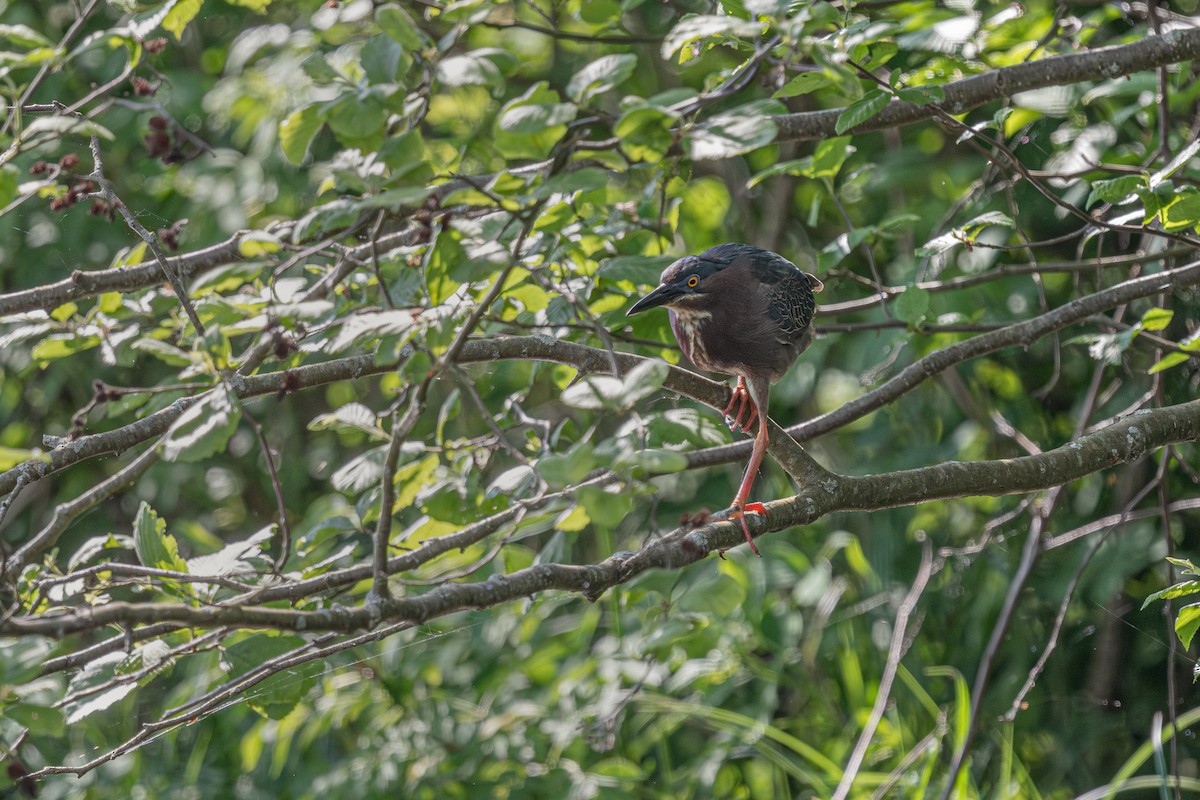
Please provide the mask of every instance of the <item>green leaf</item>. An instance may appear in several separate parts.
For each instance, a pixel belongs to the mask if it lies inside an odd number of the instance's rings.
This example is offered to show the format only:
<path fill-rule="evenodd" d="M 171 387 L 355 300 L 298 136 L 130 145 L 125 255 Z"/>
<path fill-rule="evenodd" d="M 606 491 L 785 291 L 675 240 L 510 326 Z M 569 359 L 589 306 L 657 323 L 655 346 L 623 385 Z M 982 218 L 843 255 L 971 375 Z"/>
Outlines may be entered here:
<path fill-rule="evenodd" d="M 166 521 L 161 519 L 150 505 L 142 500 L 134 524 L 134 543 L 139 562 L 147 567 L 172 570 L 180 572 L 187 572 L 186 563 L 180 558 L 176 538 L 166 533 Z"/>
<path fill-rule="evenodd" d="M 573 120 L 577 112 L 576 106 L 569 103 L 540 103 L 513 106 L 500 115 L 499 128 L 507 133 L 520 134 L 538 133 L 555 126 L 563 125 Z"/>
<path fill-rule="evenodd" d="M 893 310 L 898 318 L 911 326 L 919 324 L 925 317 L 930 305 L 930 292 L 914 285 L 909 287 L 897 297 L 893 305 Z"/>
<path fill-rule="evenodd" d="M 37 134 L 48 133 L 62 136 L 69 135 L 76 135 L 87 137 L 94 135 L 107 140 L 114 140 L 114 134 L 103 126 L 97 123 L 87 119 L 68 116 L 43 116 L 35 119 L 22 130 L 22 139 L 27 140 Z"/>
<path fill-rule="evenodd" d="M 589 442 L 580 442 L 564 454 L 552 454 L 539 459 L 536 465 L 537 472 L 551 487 L 559 488 L 581 482 L 591 470 L 598 466 L 598 462 L 594 456 L 594 446 Z"/>
<path fill-rule="evenodd" d="M 1012 229 L 1016 228 L 1015 222 L 1007 215 L 998 211 L 990 211 L 979 215 L 962 225 L 961 229 L 965 238 L 972 240 L 988 226 L 1002 226 Z"/>
<path fill-rule="evenodd" d="M 744 586 L 730 575 L 713 570 L 688 583 L 681 583 L 680 590 L 672 600 L 672 606 L 679 611 L 707 614 L 718 617 L 726 617 L 738 609 L 746 601 L 746 592 Z"/>
<path fill-rule="evenodd" d="M 1165 229 L 1171 231 L 1200 227 L 1200 192 L 1189 187 L 1189 191 L 1180 191 L 1175 200 L 1161 209 L 1161 220 Z"/>
<path fill-rule="evenodd" d="M 821 141 L 817 146 L 813 155 L 810 171 L 806 173 L 810 177 L 818 179 L 831 179 L 835 177 L 849 156 L 857 150 L 851 145 L 852 137 L 844 136 Z"/>
<path fill-rule="evenodd" d="M 213 389 L 179 417 L 167 432 L 160 446 L 162 457 L 167 461 L 193 462 L 202 460 L 224 450 L 239 425 L 241 412 L 235 394 L 223 383 Z"/>
<path fill-rule="evenodd" d="M 358 203 L 347 199 L 339 199 L 316 207 L 297 222 L 292 234 L 293 243 L 298 244 L 335 230 L 343 229 L 353 224 L 360 216 L 362 209 Z"/>
<path fill-rule="evenodd" d="M 31 49 L 37 47 L 53 47 L 53 42 L 34 29 L 24 24 L 0 24 L 0 38 L 22 48 Z"/>
<path fill-rule="evenodd" d="M 775 98 L 785 98 L 807 94 L 832 84 L 832 79 L 826 74 L 822 72 L 805 72 L 798 75 L 783 86 L 772 95 Z"/>
<path fill-rule="evenodd" d="M 839 116 L 835 124 L 835 132 L 840 135 L 858 126 L 872 118 L 882 111 L 891 102 L 891 95 L 880 89 L 873 89 L 866 93 L 863 97 L 846 107 Z"/>
<path fill-rule="evenodd" d="M 147 337 L 143 337 L 135 341 L 131 346 L 133 350 L 150 354 L 169 366 L 178 367 L 189 367 L 194 363 L 194 359 L 189 352 L 163 341 Z"/>
<path fill-rule="evenodd" d="M 37 736 L 60 737 L 65 733 L 65 717 L 59 709 L 52 707 L 23 703 L 2 706 L 2 710 L 4 718 L 28 729 L 30 733 Z"/>
<path fill-rule="evenodd" d="M 1166 355 L 1154 364 L 1147 370 L 1147 374 L 1155 374 L 1188 361 L 1190 357 L 1187 353 L 1173 352 Z"/>
<path fill-rule="evenodd" d="M 277 253 L 283 245 L 276 236 L 266 231 L 260 231 L 245 232 L 238 242 L 238 251 L 243 257 L 252 258 Z"/>
<path fill-rule="evenodd" d="M 386 441 L 391 437 L 379 426 L 375 412 L 363 404 L 354 402 L 342 406 L 332 412 L 320 415 L 312 420 L 307 426 L 309 430 L 316 431 L 335 429 L 352 429 L 360 431 L 375 439 Z"/>
<path fill-rule="evenodd" d="M 911 104 L 921 106 L 943 102 L 945 98 L 943 87 L 936 85 L 926 85 L 928 86 L 900 88 L 895 91 L 898 98 Z"/>
<path fill-rule="evenodd" d="M 279 130 L 280 144 L 287 159 L 294 164 L 300 164 L 306 156 L 311 142 L 323 125 L 325 114 L 322 104 L 311 104 L 295 111 L 280 123 Z"/>
<path fill-rule="evenodd" d="M 1089 207 L 1097 200 L 1118 205 L 1134 202 L 1137 198 L 1137 190 L 1147 188 L 1146 177 L 1138 175 L 1129 175 L 1111 179 L 1093 181 L 1091 190 L 1084 207 Z"/>
<path fill-rule="evenodd" d="M 270 719 L 279 720 L 286 716 L 315 685 L 317 679 L 325 670 L 324 661 L 316 659 L 290 666 L 285 670 L 279 670 L 247 690 L 245 697 L 249 706 Z M 301 637 L 290 635 L 255 634 L 235 643 L 225 649 L 223 660 L 230 678 L 238 677 L 257 669 L 273 660 L 305 649 L 309 644 Z"/>
<path fill-rule="evenodd" d="M 203 4 L 203 0 L 169 0 L 165 7 L 167 10 L 161 24 L 163 29 L 173 34 L 178 42 L 182 38 L 183 32 L 189 23 L 197 16 Z"/>
<path fill-rule="evenodd" d="M 689 462 L 685 454 L 677 451 L 660 449 L 636 449 L 618 458 L 612 465 L 614 470 L 623 473 L 632 473 L 637 477 L 667 474 L 682 472 L 688 468 Z"/>
<path fill-rule="evenodd" d="M 1175 620 L 1175 631 L 1180 641 L 1185 649 L 1189 648 L 1194 635 L 1200 627 L 1200 603 L 1186 605 L 1180 609 Z"/>
<path fill-rule="evenodd" d="M 389 37 L 383 36 L 374 36 L 369 39 L 360 52 L 360 62 L 365 76 L 371 83 L 386 84 L 396 81 L 404 55 L 401 45 Z"/>
<path fill-rule="evenodd" d="M 659 108 L 643 107 L 626 112 L 618 121 L 614 129 L 615 136 L 619 139 L 622 152 L 632 161 L 637 162 L 655 163 L 665 158 L 674 142 L 674 135 L 671 129 L 676 120 L 675 116 Z"/>
<path fill-rule="evenodd" d="M 711 118 L 690 131 L 687 139 L 691 158 L 698 160 L 718 160 L 746 153 L 772 143 L 776 139 L 778 128 L 771 115 L 786 113 L 786 108 L 774 100 L 760 100 L 740 106 Z"/>
<path fill-rule="evenodd" d="M 1154 602 L 1182 597 L 1200 593 L 1200 581 L 1194 580 L 1177 583 L 1169 587 L 1149 595 L 1144 601 L 1141 610 L 1145 610 L 1150 604 Z"/>
<path fill-rule="evenodd" d="M 424 45 L 425 36 L 416 25 L 409 14 L 401 6 L 390 4 L 378 8 L 375 13 L 375 20 L 385 35 L 409 51 L 415 51 L 421 49 Z"/>
<path fill-rule="evenodd" d="M 566 132 L 566 123 L 575 118 L 578 109 L 574 104 L 562 103 L 558 93 L 550 88 L 547 81 L 540 81 L 531 86 L 523 95 L 510 101 L 503 106 L 493 127 L 494 143 L 501 153 L 509 158 L 545 158 Z"/>
<path fill-rule="evenodd" d="M 629 255 L 610 258 L 601 263 L 597 274 L 605 279 L 615 281 L 628 281 L 640 286 L 652 286 L 657 284 L 663 270 L 675 260 L 672 256 Z"/>
<path fill-rule="evenodd" d="M 593 97 L 617 86 L 632 76 L 637 66 L 637 59 L 636 55 L 626 53 L 603 56 L 585 66 L 571 78 L 567 85 L 567 94 L 577 103 L 585 103 Z"/>
<path fill-rule="evenodd" d="M 4 446 L 0 446 L 0 471 L 5 471 L 19 464 L 31 459 L 37 459 L 44 462 L 49 463 L 50 459 L 49 455 L 38 451 Z"/>
<path fill-rule="evenodd" d="M 560 396 L 561 401 L 569 406 L 584 410 L 594 410 L 605 409 L 616 410 L 622 408 L 624 384 L 621 380 L 610 376 L 594 375 L 586 377 L 565 389 Z"/>
<path fill-rule="evenodd" d="M 1147 310 L 1143 315 L 1138 326 L 1143 330 L 1152 331 L 1157 331 L 1162 330 L 1168 326 L 1174 315 L 1173 311 L 1155 307 Z"/>
<path fill-rule="evenodd" d="M 505 89 L 505 80 L 497 64 L 477 50 L 463 55 L 446 58 L 438 62 L 437 73 L 440 82 L 451 87 L 470 85 L 480 85 L 486 87 L 495 95 Z"/>
<path fill-rule="evenodd" d="M 611 530 L 621 523 L 632 510 L 634 498 L 627 492 L 611 491 L 603 487 L 591 486 L 583 486 L 576 492 L 576 496 L 593 525 L 602 530 Z"/>
<path fill-rule="evenodd" d="M 623 378 L 622 394 L 626 405 L 631 408 L 637 401 L 658 391 L 662 386 L 670 370 L 669 365 L 664 362 L 656 360 L 644 360 L 631 369 Z"/>
<path fill-rule="evenodd" d="M 664 60 L 669 60 L 673 54 L 680 51 L 679 63 L 684 63 L 700 53 L 704 48 L 699 46 L 685 50 L 687 46 L 702 40 L 756 39 L 760 36 L 764 26 L 760 23 L 743 20 L 736 17 L 717 15 L 697 15 L 685 18 L 675 25 L 663 40 L 661 54 Z"/>
<path fill-rule="evenodd" d="M 125 654 L 120 651 L 102 656 L 91 661 L 79 672 L 72 677 L 66 693 L 71 699 L 64 706 L 67 724 L 72 725 L 92 714 L 109 708 L 137 689 L 138 684 L 134 682 L 114 683 L 117 666 L 125 660 Z"/>
<path fill-rule="evenodd" d="M 54 334 L 40 341 L 32 348 L 31 355 L 42 367 L 50 362 L 64 358 L 95 347 L 100 344 L 100 338 L 96 336 L 82 336 L 71 334 Z"/>
<path fill-rule="evenodd" d="M 7 206 L 18 194 L 20 182 L 20 173 L 12 163 L 0 165 L 0 207 Z"/>
<path fill-rule="evenodd" d="M 69 301 L 57 307 L 50 312 L 50 318 L 60 322 L 64 322 L 74 316 L 78 310 L 78 304 Z"/>
<path fill-rule="evenodd" d="M 363 346 L 388 336 L 399 336 L 401 344 L 408 341 L 416 331 L 413 314 L 410 310 L 398 310 L 367 312 L 351 316 L 344 321 L 337 333 L 323 348 L 326 353 L 335 354 L 353 346 Z"/>

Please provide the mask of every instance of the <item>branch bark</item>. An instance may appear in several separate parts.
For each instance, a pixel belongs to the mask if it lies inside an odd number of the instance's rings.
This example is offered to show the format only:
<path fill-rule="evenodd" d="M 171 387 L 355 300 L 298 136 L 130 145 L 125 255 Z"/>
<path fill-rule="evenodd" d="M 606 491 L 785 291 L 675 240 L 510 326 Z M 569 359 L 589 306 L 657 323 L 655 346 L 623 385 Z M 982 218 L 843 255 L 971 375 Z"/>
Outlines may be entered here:
<path fill-rule="evenodd" d="M 940 103 L 920 106 L 895 99 L 877 115 L 845 133 L 856 134 L 896 127 L 930 119 L 940 111 L 954 115 L 959 115 L 986 103 L 1038 88 L 1114 78 L 1200 57 L 1200 29 L 1181 29 L 1159 36 L 1151 36 L 1131 44 L 1101 48 L 1083 53 L 1056 56 L 989 71 L 941 86 L 945 99 Z M 844 108 L 775 116 L 779 141 L 821 140 L 837 136 L 835 125 Z"/>
<path fill-rule="evenodd" d="M 461 610 L 487 608 L 550 590 L 576 592 L 593 601 L 611 589 L 650 569 L 679 569 L 704 558 L 715 549 L 729 549 L 744 540 L 740 524 L 723 520 L 692 530 L 678 529 L 634 553 L 620 552 L 595 565 L 541 564 L 479 582 L 445 584 L 420 596 L 393 598 L 358 608 L 334 607 L 313 611 L 257 606 L 194 607 L 164 603 L 115 602 L 95 607 L 68 609 L 31 617 L 10 618 L 0 623 L 0 636 L 38 635 L 56 638 L 109 625 L 177 624 L 188 627 L 232 626 L 300 631 L 353 631 L 369 629 L 380 623 L 423 622 Z M 805 487 L 796 496 L 766 504 L 768 515 L 750 519 L 755 535 L 810 523 L 829 513 L 900 506 L 956 497 L 1005 495 L 1047 489 L 1120 464 L 1135 461 L 1161 446 L 1200 438 L 1200 400 L 1140 413 L 1039 455 L 985 462 L 950 462 L 925 468 L 858 477 L 838 476 Z"/>

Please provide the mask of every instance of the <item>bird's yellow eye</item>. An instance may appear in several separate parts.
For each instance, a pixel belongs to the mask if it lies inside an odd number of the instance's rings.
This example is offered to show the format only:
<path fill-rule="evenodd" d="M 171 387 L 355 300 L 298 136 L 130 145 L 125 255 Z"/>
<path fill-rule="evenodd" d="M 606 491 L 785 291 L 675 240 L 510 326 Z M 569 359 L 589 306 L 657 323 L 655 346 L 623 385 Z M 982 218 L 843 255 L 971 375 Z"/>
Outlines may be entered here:
<path fill-rule="evenodd" d="M 698 285 L 700 281 L 697 275 L 693 274 L 688 278 L 686 283 L 689 288 L 694 288 Z"/>

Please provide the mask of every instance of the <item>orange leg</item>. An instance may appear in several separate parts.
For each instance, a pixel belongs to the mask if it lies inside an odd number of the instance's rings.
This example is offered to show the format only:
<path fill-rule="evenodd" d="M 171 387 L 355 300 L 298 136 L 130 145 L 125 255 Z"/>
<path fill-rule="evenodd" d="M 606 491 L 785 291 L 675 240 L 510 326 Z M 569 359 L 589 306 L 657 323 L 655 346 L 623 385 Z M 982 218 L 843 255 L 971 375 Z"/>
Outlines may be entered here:
<path fill-rule="evenodd" d="M 766 515 L 766 510 L 761 502 L 747 503 L 752 486 L 765 455 L 769 441 L 767 427 L 764 416 L 760 421 L 751 456 L 744 476 L 732 504 L 733 511 L 729 516 L 740 521 L 747 543 L 756 555 L 761 555 L 754 542 L 745 519 L 745 513 L 760 513 Z M 749 401 L 754 405 L 765 409 L 769 384 L 766 380 L 753 380 L 748 388 Z M 739 386 L 746 386 L 739 378 Z"/>

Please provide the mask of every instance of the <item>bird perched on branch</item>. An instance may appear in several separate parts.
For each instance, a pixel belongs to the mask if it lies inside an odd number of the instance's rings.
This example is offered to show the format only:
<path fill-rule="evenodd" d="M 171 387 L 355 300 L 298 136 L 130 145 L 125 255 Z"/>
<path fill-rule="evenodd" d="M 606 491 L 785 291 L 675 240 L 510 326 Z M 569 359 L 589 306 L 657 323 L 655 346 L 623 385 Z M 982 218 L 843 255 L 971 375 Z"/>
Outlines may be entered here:
<path fill-rule="evenodd" d="M 824 288 L 821 281 L 776 253 L 745 244 L 727 243 L 709 249 L 697 256 L 687 256 L 674 262 L 662 273 L 659 286 L 628 309 L 628 316 L 660 305 L 668 308 L 671 326 L 685 356 L 700 369 L 736 376 L 738 380 L 724 414 L 731 429 L 748 432 L 757 417 L 759 424 L 750 461 L 733 502 L 731 516 L 738 519 L 752 551 L 759 555 L 745 519 L 745 513 L 766 513 L 762 502 L 748 503 L 749 493 L 768 446 L 767 418 L 769 385 L 781 378 L 813 340 L 814 293 Z"/>

